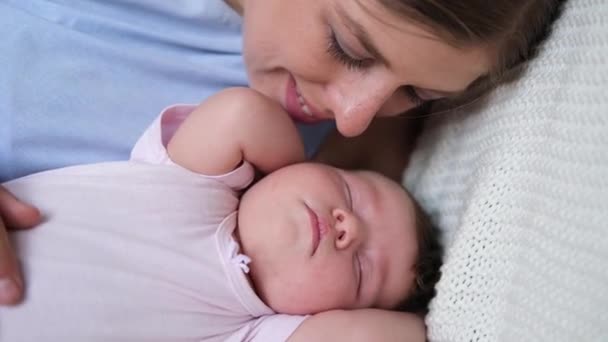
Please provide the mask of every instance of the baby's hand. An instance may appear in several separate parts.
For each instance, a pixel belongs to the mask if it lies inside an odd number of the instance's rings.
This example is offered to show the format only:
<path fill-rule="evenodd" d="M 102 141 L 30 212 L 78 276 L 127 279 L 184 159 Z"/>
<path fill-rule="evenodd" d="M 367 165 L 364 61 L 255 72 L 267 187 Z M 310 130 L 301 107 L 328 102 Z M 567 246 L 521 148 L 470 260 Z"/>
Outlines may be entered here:
<path fill-rule="evenodd" d="M 21 299 L 23 295 L 23 281 L 21 277 L 16 258 L 11 249 L 9 242 L 7 228 L 22 229 L 31 227 L 39 223 L 41 219 L 39 211 L 35 208 L 18 200 L 2 186 L 0 186 L 0 305 L 8 305 L 17 304 Z"/>
<path fill-rule="evenodd" d="M 168 144 L 168 154 L 175 163 L 196 172 L 209 175 L 223 174 L 232 170 L 245 160 L 253 164 L 256 168 L 264 173 L 269 173 L 284 166 L 305 160 L 304 147 L 294 124 L 281 106 L 263 95 L 249 88 L 230 88 L 212 96 L 200 104 L 182 124 Z"/>

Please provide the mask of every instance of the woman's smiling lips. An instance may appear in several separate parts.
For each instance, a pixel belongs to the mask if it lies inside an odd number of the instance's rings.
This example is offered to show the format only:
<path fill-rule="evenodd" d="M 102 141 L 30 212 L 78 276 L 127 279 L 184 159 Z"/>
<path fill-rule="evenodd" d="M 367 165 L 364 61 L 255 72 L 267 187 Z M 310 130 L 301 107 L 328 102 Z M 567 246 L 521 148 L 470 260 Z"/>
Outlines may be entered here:
<path fill-rule="evenodd" d="M 319 111 L 317 110 L 309 103 L 306 100 L 299 91 L 293 76 L 289 74 L 288 84 L 287 82 L 285 105 L 287 111 L 294 120 L 304 123 L 316 123 L 325 120 Z"/>
<path fill-rule="evenodd" d="M 312 251 L 311 255 L 314 255 L 319 245 L 321 237 L 321 231 L 318 217 L 316 214 L 310 207 L 306 206 L 309 218 L 312 234 Z"/>

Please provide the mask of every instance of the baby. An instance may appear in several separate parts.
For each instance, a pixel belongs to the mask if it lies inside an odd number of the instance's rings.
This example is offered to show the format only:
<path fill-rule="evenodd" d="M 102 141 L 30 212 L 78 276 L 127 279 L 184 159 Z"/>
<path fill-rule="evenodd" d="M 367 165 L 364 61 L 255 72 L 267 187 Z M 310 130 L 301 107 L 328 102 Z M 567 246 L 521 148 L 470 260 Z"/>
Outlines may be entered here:
<path fill-rule="evenodd" d="M 39 338 L 69 340 L 138 340 L 273 341 L 374 339 L 379 340 L 424 340 L 423 322 L 415 315 L 381 310 L 422 307 L 430 299 L 438 265 L 437 240 L 418 206 L 399 185 L 375 173 L 345 171 L 314 163 L 304 163 L 304 150 L 294 125 L 278 105 L 249 89 L 235 88 L 216 94 L 198 106 L 174 106 L 164 111 L 137 142 L 130 161 L 77 167 L 45 173 L 7 184 L 9 190 L 40 207 L 49 220 L 37 229 L 12 235 L 28 281 L 27 297 L 23 304 L 14 308 L 0 308 L 0 341 L 19 341 Z M 249 186 L 254 177 L 254 168 L 267 175 L 248 189 L 239 200 L 239 192 Z"/>

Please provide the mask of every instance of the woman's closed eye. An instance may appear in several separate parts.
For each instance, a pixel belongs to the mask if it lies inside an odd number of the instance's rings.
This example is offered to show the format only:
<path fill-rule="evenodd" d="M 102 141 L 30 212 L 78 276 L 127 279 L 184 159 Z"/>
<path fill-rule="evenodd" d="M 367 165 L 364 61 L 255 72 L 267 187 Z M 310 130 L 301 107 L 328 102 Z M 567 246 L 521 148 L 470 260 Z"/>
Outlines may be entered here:
<path fill-rule="evenodd" d="M 427 101 L 421 97 L 416 90 L 416 88 L 408 85 L 409 86 L 405 86 L 401 87 L 403 93 L 407 96 L 408 100 L 412 102 L 416 107 L 421 105 L 425 103 Z"/>
<path fill-rule="evenodd" d="M 374 61 L 370 58 L 363 58 L 357 57 L 352 55 L 352 53 L 348 53 L 344 47 L 340 42 L 334 30 L 330 28 L 330 33 L 329 33 L 327 49 L 328 54 L 346 66 L 349 70 L 360 70 L 369 67 Z"/>
<path fill-rule="evenodd" d="M 330 28 L 329 33 L 327 49 L 328 54 L 335 59 L 346 66 L 348 69 L 358 71 L 369 67 L 375 62 L 370 58 L 363 58 L 354 56 L 352 53 L 347 52 L 347 50 L 340 41 L 337 36 L 335 31 Z M 416 107 L 423 104 L 427 101 L 421 97 L 413 86 L 409 85 L 400 88 L 410 102 Z"/>

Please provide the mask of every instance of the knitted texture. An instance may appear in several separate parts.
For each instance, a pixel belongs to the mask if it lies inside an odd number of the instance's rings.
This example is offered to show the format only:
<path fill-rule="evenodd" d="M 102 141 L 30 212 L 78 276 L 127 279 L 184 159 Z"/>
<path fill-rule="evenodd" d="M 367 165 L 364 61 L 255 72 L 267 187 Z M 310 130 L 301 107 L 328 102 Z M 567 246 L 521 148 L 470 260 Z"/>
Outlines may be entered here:
<path fill-rule="evenodd" d="M 570 0 L 537 58 L 528 64 L 522 77 L 497 89 L 482 102 L 454 112 L 438 115 L 429 120 L 405 176 L 405 184 L 430 213 L 433 221 L 440 227 L 446 251 L 442 274 L 427 320 L 430 341 L 608 341 L 608 0 Z"/>

